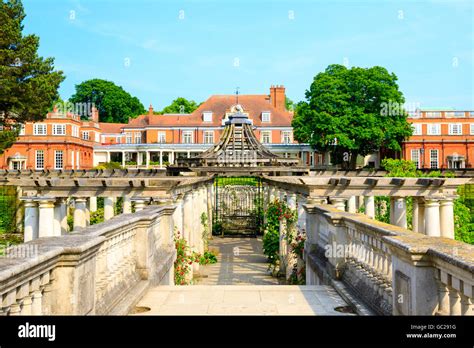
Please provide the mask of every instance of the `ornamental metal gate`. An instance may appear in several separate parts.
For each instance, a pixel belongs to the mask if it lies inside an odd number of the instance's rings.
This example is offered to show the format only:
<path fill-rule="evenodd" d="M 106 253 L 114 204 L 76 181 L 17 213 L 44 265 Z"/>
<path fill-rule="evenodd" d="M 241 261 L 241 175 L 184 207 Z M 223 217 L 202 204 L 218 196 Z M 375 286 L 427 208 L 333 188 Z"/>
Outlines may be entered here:
<path fill-rule="evenodd" d="M 216 177 L 214 180 L 214 192 L 215 190 L 214 209 L 213 234 L 218 235 L 260 235 L 263 231 L 263 188 L 261 178 L 255 177 L 240 176 L 238 177 Z"/>

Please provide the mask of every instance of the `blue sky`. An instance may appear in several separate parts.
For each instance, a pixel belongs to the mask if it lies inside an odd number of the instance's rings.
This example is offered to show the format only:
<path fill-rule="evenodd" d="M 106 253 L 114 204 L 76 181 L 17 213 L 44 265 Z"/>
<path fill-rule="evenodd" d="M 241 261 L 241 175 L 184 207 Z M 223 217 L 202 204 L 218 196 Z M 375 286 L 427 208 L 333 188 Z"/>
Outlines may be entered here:
<path fill-rule="evenodd" d="M 66 78 L 60 89 L 61 96 L 68 99 L 74 91 L 74 85 L 91 78 L 99 78 L 111 80 L 139 98 L 146 107 L 151 103 L 159 110 L 179 95 L 200 102 L 213 94 L 232 94 L 238 85 L 242 94 L 266 94 L 271 84 L 283 84 L 287 89 L 287 95 L 295 101 L 302 100 L 315 75 L 334 63 L 366 67 L 377 65 L 383 66 L 398 76 L 400 87 L 408 102 L 425 107 L 435 106 L 474 110 L 474 1 L 383 1 L 379 0 L 363 1 L 277 1 L 242 0 L 238 1 L 80 0 L 23 0 L 26 11 L 25 32 L 40 35 L 40 55 L 55 57 L 56 66 L 65 72 Z"/>

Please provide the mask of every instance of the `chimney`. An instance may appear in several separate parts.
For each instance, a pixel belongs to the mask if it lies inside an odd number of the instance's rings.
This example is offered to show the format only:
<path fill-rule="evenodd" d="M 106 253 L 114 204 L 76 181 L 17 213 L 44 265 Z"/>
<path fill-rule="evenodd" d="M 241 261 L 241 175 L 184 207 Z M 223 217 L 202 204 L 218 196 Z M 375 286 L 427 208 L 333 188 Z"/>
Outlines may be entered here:
<path fill-rule="evenodd" d="M 92 117 L 92 121 L 97 123 L 98 121 L 99 123 L 99 113 L 98 109 L 94 106 L 93 105 L 91 109 Z"/>
<path fill-rule="evenodd" d="M 150 104 L 149 109 L 149 115 L 153 115 L 154 110 L 152 104 Z"/>
<path fill-rule="evenodd" d="M 277 84 L 276 86 L 272 85 L 270 88 L 270 101 L 273 106 L 277 109 L 283 111 L 287 110 L 286 109 L 285 98 L 285 87 L 282 85 L 278 86 Z"/>

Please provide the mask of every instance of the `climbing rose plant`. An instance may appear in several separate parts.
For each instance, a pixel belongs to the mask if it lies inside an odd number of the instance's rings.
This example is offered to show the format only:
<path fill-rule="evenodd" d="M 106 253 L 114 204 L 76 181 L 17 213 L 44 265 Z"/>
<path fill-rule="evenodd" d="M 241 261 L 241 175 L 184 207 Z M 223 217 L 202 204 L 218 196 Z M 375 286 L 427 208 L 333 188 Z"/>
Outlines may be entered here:
<path fill-rule="evenodd" d="M 174 264 L 174 280 L 176 285 L 185 285 L 189 284 L 188 276 L 191 270 L 192 265 L 196 258 L 195 254 L 191 250 L 186 241 L 181 235 L 179 231 L 174 234 L 174 241 L 177 254 L 175 263 Z"/>

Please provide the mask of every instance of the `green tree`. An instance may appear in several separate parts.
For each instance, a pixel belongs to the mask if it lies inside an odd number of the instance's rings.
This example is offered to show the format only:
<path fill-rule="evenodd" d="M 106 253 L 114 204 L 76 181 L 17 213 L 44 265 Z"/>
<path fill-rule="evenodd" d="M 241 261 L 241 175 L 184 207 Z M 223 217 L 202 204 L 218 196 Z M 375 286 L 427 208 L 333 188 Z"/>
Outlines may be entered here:
<path fill-rule="evenodd" d="M 37 52 L 39 47 L 39 37 L 33 34 L 27 35 L 21 34 L 24 27 L 22 23 L 26 16 L 21 0 L 2 1 L 0 6 L 0 124 L 7 127 L 0 136 L 0 153 L 13 144 L 18 136 L 18 127 L 9 127 L 13 124 L 20 124 L 30 121 L 38 121 L 44 119 L 48 109 L 58 97 L 58 88 L 64 77 L 62 71 L 54 71 L 54 59 L 40 57 Z"/>
<path fill-rule="evenodd" d="M 83 82 L 75 86 L 76 92 L 71 97 L 69 101 L 73 103 L 94 103 L 99 112 L 99 119 L 102 122 L 117 123 L 127 123 L 129 118 L 133 118 L 145 112 L 145 108 L 141 103 L 138 98 L 132 96 L 121 87 L 116 85 L 112 82 L 100 79 L 92 79 Z"/>
<path fill-rule="evenodd" d="M 171 104 L 163 108 L 163 110 L 159 113 L 162 114 L 186 114 L 191 113 L 198 108 L 200 104 L 197 104 L 195 101 L 191 100 L 186 100 L 188 99 L 181 97 L 179 97 L 174 100 L 173 100 Z"/>
<path fill-rule="evenodd" d="M 349 69 L 341 65 L 329 65 L 325 71 L 316 75 L 310 87 L 306 92 L 306 101 L 298 103 L 293 123 L 295 139 L 301 142 L 305 142 L 322 151 L 332 150 L 337 162 L 343 163 L 344 167 L 355 168 L 358 154 L 364 156 L 374 152 L 383 147 L 396 151 L 401 151 L 400 143 L 412 134 L 412 129 L 407 120 L 407 112 L 401 107 L 405 100 L 398 88 L 396 74 L 391 74 L 383 67 L 362 68 L 356 67 Z"/>
<path fill-rule="evenodd" d="M 290 98 L 286 96 L 285 99 L 285 103 L 286 109 L 290 111 L 294 111 L 296 105 L 295 104 Z"/>

